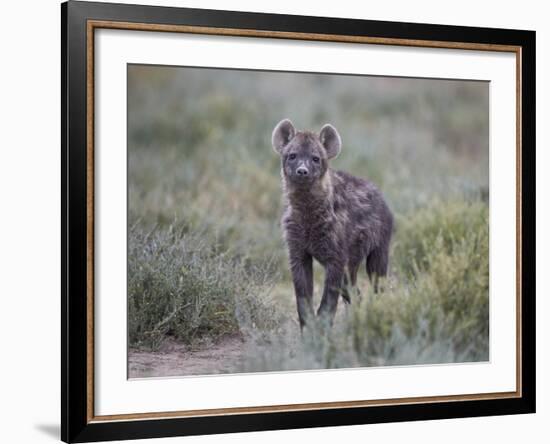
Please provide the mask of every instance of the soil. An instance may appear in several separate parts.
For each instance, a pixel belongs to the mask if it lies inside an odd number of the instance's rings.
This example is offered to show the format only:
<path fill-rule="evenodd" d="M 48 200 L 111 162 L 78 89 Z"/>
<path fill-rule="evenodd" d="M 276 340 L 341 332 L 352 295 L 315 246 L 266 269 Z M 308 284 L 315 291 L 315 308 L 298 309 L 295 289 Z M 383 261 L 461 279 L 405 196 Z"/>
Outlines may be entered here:
<path fill-rule="evenodd" d="M 215 343 L 193 348 L 180 344 L 172 339 L 166 339 L 158 351 L 153 352 L 130 349 L 128 357 L 129 378 L 159 377 L 215 374 L 232 372 L 238 365 L 245 351 L 245 341 L 239 336 L 226 336 Z"/>

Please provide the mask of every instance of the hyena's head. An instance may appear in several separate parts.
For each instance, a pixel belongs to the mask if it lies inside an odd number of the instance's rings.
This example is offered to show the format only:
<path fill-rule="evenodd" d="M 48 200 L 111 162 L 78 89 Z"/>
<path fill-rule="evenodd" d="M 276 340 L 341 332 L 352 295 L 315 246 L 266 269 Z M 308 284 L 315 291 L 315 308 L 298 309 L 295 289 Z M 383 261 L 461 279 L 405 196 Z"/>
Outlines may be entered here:
<path fill-rule="evenodd" d="M 324 125 L 318 135 L 308 131 L 297 131 L 290 120 L 284 119 L 276 125 L 272 135 L 272 144 L 274 149 L 281 157 L 282 172 L 287 181 L 296 186 L 309 187 L 323 178 L 328 168 L 328 161 L 338 155 L 341 149 L 341 139 L 336 128 L 329 124 Z"/>

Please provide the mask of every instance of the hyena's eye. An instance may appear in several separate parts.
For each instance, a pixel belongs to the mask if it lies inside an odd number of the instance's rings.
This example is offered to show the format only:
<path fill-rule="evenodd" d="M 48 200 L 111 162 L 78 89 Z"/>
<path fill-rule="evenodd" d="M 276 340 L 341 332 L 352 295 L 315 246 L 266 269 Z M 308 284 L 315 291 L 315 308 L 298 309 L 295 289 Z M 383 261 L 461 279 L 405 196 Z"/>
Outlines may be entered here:
<path fill-rule="evenodd" d="M 318 163 L 320 160 L 320 158 L 316 156 L 313 156 L 312 158 L 313 162 Z"/>
<path fill-rule="evenodd" d="M 295 160 L 296 158 L 296 154 L 293 153 L 289 155 L 289 160 Z"/>

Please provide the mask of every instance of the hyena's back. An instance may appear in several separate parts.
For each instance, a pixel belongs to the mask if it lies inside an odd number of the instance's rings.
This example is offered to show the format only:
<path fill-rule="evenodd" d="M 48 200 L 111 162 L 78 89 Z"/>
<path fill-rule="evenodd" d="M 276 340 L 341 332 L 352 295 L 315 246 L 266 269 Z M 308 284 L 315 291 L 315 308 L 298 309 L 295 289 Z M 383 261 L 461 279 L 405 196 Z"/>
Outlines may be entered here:
<path fill-rule="evenodd" d="M 375 274 L 383 277 L 387 274 L 388 264 L 389 246 L 393 230 L 393 217 L 381 193 L 373 183 L 367 180 L 359 178 L 342 171 L 333 171 L 334 212 L 336 217 L 346 221 L 344 229 L 347 235 L 346 240 L 348 252 L 348 266 L 353 285 L 355 283 L 357 270 L 363 259 L 366 259 L 366 267 L 369 277 Z"/>

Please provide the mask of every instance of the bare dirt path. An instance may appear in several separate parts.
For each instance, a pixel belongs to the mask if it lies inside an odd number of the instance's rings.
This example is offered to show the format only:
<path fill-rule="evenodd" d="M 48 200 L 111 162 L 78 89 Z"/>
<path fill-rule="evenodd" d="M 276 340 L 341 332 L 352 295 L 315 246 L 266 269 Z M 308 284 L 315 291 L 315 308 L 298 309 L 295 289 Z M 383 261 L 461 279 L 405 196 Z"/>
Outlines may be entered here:
<path fill-rule="evenodd" d="M 159 351 L 152 352 L 135 350 L 130 350 L 128 356 L 129 378 L 159 377 L 214 374 L 232 372 L 238 366 L 245 351 L 245 341 L 239 336 L 228 336 L 213 344 L 195 349 L 191 349 L 170 339 L 165 340 Z"/>

